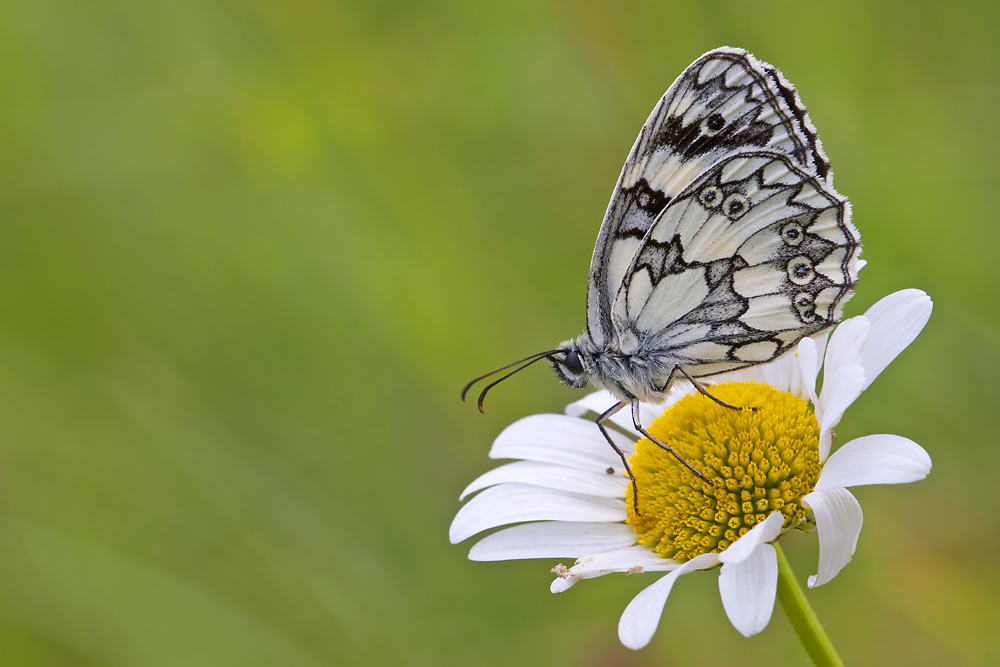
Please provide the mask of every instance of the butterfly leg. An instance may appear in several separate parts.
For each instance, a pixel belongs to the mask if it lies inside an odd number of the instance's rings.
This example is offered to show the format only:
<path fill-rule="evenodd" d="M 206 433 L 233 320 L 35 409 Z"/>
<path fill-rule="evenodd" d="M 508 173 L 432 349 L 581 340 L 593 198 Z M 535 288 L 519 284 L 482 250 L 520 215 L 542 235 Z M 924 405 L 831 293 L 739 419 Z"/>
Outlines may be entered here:
<path fill-rule="evenodd" d="M 635 429 L 645 437 L 674 456 L 680 463 L 686 467 L 699 478 L 708 484 L 713 488 L 717 488 L 716 484 L 714 483 L 679 455 L 675 451 L 672 447 L 660 441 L 650 434 L 642 425 L 640 418 L 640 404 L 637 398 L 632 400 L 632 414 Z"/>
<path fill-rule="evenodd" d="M 731 409 L 738 410 L 748 409 L 753 411 L 757 411 L 761 408 L 754 406 L 736 406 L 724 401 L 713 395 L 699 382 L 694 378 L 683 368 L 679 364 L 674 368 L 663 390 L 664 392 L 668 391 L 678 371 L 684 375 L 692 384 L 697 391 L 720 405 Z"/>
<path fill-rule="evenodd" d="M 633 490 L 633 506 L 636 517 L 640 515 L 638 506 L 636 481 L 634 476 L 628 463 L 626 454 L 616 445 L 603 423 L 605 421 L 629 404 L 625 401 L 621 401 L 604 412 L 597 418 L 596 423 L 604 437 L 621 459 L 627 474 L 630 478 Z"/>

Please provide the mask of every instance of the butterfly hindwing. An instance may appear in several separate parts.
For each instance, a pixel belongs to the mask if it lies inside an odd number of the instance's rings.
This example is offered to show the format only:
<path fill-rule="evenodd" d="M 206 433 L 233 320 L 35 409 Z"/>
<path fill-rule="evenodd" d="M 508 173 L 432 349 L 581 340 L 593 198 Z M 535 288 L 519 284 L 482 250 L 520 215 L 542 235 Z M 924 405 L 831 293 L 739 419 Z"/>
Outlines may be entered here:
<path fill-rule="evenodd" d="M 623 353 L 641 349 L 668 352 L 695 375 L 707 375 L 774 359 L 801 339 L 836 322 L 857 278 L 860 238 L 850 221 L 850 205 L 821 178 L 802 169 L 790 156 L 771 152 L 745 152 L 718 162 L 669 202 L 639 244 L 611 305 L 611 319 L 617 343 Z"/>
<path fill-rule="evenodd" d="M 588 292 L 588 332 L 598 346 L 615 337 L 610 308 L 623 278 L 646 234 L 661 211 L 711 165 L 740 151 L 768 151 L 784 154 L 798 167 L 832 188 L 832 173 L 812 125 L 794 89 L 777 70 L 740 49 L 719 48 L 704 55 L 687 68 L 663 96 L 644 125 L 625 164 L 605 216 L 592 259 Z"/>

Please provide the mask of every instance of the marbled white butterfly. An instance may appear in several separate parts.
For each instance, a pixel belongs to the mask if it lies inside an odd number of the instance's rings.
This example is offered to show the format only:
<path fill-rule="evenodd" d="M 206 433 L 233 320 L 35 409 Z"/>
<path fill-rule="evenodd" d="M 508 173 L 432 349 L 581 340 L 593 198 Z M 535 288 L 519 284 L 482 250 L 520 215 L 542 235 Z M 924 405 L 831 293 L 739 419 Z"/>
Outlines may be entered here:
<path fill-rule="evenodd" d="M 640 423 L 639 402 L 662 402 L 678 373 L 707 394 L 695 379 L 771 361 L 792 349 L 801 338 L 818 333 L 837 322 L 862 267 L 860 237 L 851 220 L 849 201 L 833 189 L 833 174 L 818 137 L 795 88 L 774 68 L 743 50 L 725 47 L 706 53 L 687 68 L 662 97 L 642 129 L 623 168 L 599 232 L 589 274 L 586 330 L 583 335 L 469 382 L 461 396 L 477 381 L 513 366 L 522 365 L 485 388 L 479 398 L 479 407 L 490 387 L 540 359 L 548 358 L 561 381 L 577 389 L 590 385 L 609 391 L 620 401 L 598 417 L 597 424 L 635 482 L 625 456 L 606 431 L 604 420 L 629 405 L 636 430 L 672 453 L 670 447 L 650 436 Z M 694 473 L 711 484 L 700 472 L 678 457 Z"/>

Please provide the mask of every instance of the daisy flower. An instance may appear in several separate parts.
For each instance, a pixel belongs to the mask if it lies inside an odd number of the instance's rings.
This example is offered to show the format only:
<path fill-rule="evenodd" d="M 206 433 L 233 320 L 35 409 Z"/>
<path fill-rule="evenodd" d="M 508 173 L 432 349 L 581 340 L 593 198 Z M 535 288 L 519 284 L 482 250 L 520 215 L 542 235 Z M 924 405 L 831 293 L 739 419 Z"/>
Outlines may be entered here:
<path fill-rule="evenodd" d="M 906 290 L 885 297 L 863 315 L 843 321 L 831 334 L 801 340 L 795 352 L 772 363 L 713 378 L 710 393 L 733 404 L 759 407 L 759 411 L 725 409 L 687 385 L 676 387 L 662 406 L 643 405 L 642 416 L 661 415 L 643 426 L 713 480 L 716 489 L 702 481 L 661 448 L 637 434 L 628 415 L 615 415 L 612 437 L 627 454 L 636 480 L 635 492 L 618 457 L 586 414 L 602 412 L 618 400 L 605 392 L 596 392 L 566 407 L 566 415 L 534 415 L 511 424 L 496 438 L 489 457 L 517 460 L 484 473 L 464 490 L 461 499 L 478 492 L 457 514 L 449 530 L 452 544 L 501 525 L 517 524 L 484 537 L 470 550 L 469 559 L 484 561 L 533 558 L 577 558 L 575 565 L 556 565 L 551 590 L 560 594 L 581 580 L 613 573 L 667 572 L 628 604 L 618 626 L 623 645 L 638 650 L 651 640 L 674 581 L 684 573 L 719 568 L 719 588 L 725 611 L 736 629 L 747 637 L 762 631 L 771 619 L 779 573 L 778 554 L 773 543 L 792 528 L 818 533 L 820 551 L 817 573 L 807 579 L 810 588 L 829 582 L 852 559 L 862 526 L 863 512 L 848 486 L 904 483 L 923 479 L 931 469 L 931 458 L 918 444 L 897 435 L 870 435 L 853 440 L 832 451 L 835 427 L 847 409 L 924 327 L 933 308 L 929 296 L 918 290 Z M 815 386 L 822 367 L 823 383 L 818 394 Z M 633 510 L 634 491 L 640 513 Z"/>

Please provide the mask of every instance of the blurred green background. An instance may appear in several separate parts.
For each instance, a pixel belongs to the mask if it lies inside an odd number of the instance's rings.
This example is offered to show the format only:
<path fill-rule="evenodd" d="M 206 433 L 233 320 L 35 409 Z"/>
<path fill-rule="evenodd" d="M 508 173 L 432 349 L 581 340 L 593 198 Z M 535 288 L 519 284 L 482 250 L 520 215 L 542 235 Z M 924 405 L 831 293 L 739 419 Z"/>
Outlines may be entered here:
<path fill-rule="evenodd" d="M 484 417 L 457 392 L 473 376 L 582 331 L 587 266 L 608 197 L 635 136 L 658 98 L 685 66 L 710 47 L 738 45 L 781 68 L 806 101 L 836 171 L 837 189 L 851 198 L 869 262 L 848 316 L 901 287 L 922 287 L 937 303 L 927 330 L 861 398 L 838 429 L 842 441 L 867 433 L 894 432 L 920 441 L 935 459 L 931 477 L 914 485 L 857 489 L 867 519 L 854 561 L 832 584 L 808 593 L 848 665 L 983 665 L 1000 663 L 996 416 L 1000 393 L 1000 299 L 996 296 L 1000 133 L 1000 7 L 997 3 L 613 2 L 319 2 L 7 0 L 0 12 L 0 659 L 3 665 L 628 665 L 806 664 L 806 658 L 779 607 L 762 635 L 744 640 L 725 619 L 714 574 L 688 576 L 674 589 L 654 643 L 638 654 L 619 646 L 615 627 L 625 604 L 652 578 L 609 576 L 555 597 L 548 592 L 552 562 L 472 563 L 446 536 L 463 486 L 494 464 L 485 456 L 496 433 L 518 417 L 561 408 L 576 397 L 540 366 L 495 390 Z M 816 538 L 794 535 L 782 542 L 801 578 L 815 572 Z"/>

